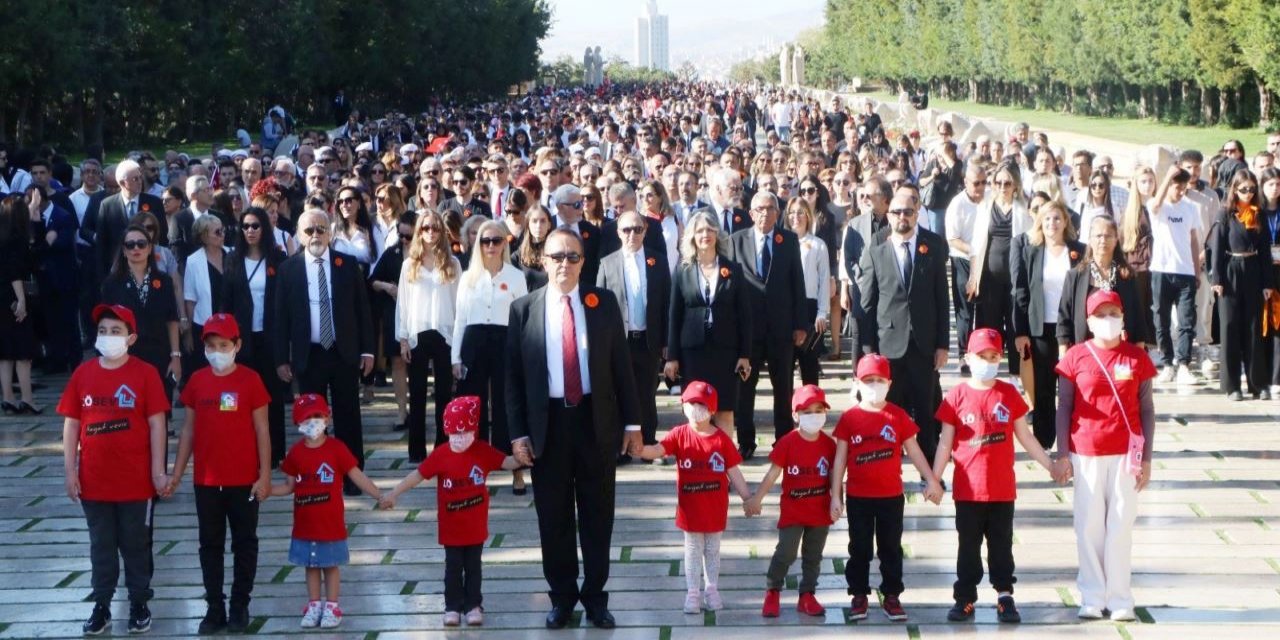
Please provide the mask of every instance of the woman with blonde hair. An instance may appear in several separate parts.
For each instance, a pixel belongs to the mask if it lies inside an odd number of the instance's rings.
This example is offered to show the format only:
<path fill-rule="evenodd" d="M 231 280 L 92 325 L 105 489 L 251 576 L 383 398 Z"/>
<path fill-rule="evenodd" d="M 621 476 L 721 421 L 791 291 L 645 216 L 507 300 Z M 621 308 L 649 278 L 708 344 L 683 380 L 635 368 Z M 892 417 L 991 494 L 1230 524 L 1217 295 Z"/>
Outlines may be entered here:
<path fill-rule="evenodd" d="M 827 244 L 814 233 L 816 218 L 813 207 L 807 198 L 799 197 L 787 202 L 784 226 L 796 234 L 799 239 L 803 277 L 805 285 L 806 305 L 804 316 L 806 318 L 808 335 L 804 345 L 796 350 L 802 380 L 804 384 L 818 384 L 820 373 L 819 357 L 821 353 L 822 337 L 829 325 L 831 270 Z"/>
<path fill-rule="evenodd" d="M 375 255 L 380 258 L 387 248 L 396 246 L 398 221 L 407 208 L 400 189 L 392 183 L 388 182 L 380 185 L 375 189 L 375 214 L 372 220 L 372 232 L 375 249 Z"/>
<path fill-rule="evenodd" d="M 1138 300 L 1137 308 L 1128 310 L 1128 315 L 1140 318 L 1148 336 L 1155 335 L 1150 265 L 1153 251 L 1153 235 L 1150 217 L 1146 204 L 1155 194 L 1158 182 L 1154 171 L 1150 166 L 1139 165 L 1129 183 L 1130 195 L 1119 225 L 1120 245 L 1126 261 L 1135 275 Z"/>
<path fill-rule="evenodd" d="M 670 203 L 668 195 L 659 180 L 650 179 L 641 181 L 638 194 L 641 202 L 641 214 L 648 218 L 656 220 L 661 224 L 664 242 L 666 249 L 669 270 L 674 272 L 677 263 L 678 251 L 678 243 L 680 236 L 680 227 Z"/>
<path fill-rule="evenodd" d="M 452 395 L 453 377 L 450 362 L 450 349 L 461 265 L 451 254 L 445 222 L 440 214 L 429 210 L 420 216 L 401 271 L 397 292 L 395 334 L 400 346 L 400 356 L 408 365 L 409 384 L 408 455 L 411 463 L 419 463 L 426 458 L 426 388 L 429 368 L 435 373 L 434 390 L 437 446 L 446 440 L 442 422 L 443 412 Z"/>

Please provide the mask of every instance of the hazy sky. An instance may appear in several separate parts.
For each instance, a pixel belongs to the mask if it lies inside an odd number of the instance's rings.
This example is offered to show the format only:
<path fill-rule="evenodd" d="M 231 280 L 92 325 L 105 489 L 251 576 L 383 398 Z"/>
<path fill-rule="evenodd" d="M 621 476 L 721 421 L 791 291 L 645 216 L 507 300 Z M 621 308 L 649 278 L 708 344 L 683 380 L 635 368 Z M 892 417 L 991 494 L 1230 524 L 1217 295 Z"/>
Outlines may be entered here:
<path fill-rule="evenodd" d="M 686 59 L 731 52 L 736 49 L 756 47 L 771 35 L 779 44 L 793 38 L 801 30 L 822 24 L 824 0 L 658 0 L 659 13 L 668 15 L 672 67 Z M 644 6 L 642 0 L 549 0 L 553 13 L 553 24 L 549 34 L 542 44 L 544 60 L 550 60 L 566 53 L 579 60 L 587 46 L 600 46 L 606 60 L 614 52 L 629 60 L 634 52 L 634 25 Z"/>

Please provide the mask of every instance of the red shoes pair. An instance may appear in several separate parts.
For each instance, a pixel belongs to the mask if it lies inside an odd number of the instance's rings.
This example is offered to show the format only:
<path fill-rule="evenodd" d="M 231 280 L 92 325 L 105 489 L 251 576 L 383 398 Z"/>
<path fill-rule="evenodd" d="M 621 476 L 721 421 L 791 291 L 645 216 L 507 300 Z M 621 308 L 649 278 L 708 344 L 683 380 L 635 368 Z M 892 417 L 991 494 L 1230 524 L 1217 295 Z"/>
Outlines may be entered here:
<path fill-rule="evenodd" d="M 818 601 L 812 592 L 799 594 L 796 610 L 802 614 L 816 617 L 825 615 L 825 609 Z M 764 603 L 762 607 L 762 617 L 773 618 L 780 616 L 780 590 L 771 589 L 766 592 Z"/>

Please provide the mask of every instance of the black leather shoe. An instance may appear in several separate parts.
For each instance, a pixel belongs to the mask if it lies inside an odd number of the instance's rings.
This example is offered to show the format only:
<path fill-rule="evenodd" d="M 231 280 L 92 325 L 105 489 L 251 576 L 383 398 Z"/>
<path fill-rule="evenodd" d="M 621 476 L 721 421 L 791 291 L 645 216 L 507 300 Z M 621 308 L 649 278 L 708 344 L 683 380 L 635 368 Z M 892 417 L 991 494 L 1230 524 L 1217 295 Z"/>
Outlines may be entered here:
<path fill-rule="evenodd" d="M 739 451 L 743 461 L 748 461 L 753 459 L 756 449 L 756 445 L 744 445 L 739 447 Z"/>
<path fill-rule="evenodd" d="M 546 616 L 545 623 L 546 628 L 551 629 L 563 629 L 567 624 L 571 616 L 572 609 L 557 606 L 553 606 Z"/>
<path fill-rule="evenodd" d="M 234 604 L 230 606 L 226 629 L 229 633 L 244 633 L 250 625 L 250 617 L 247 605 L 238 604 Z"/>
<path fill-rule="evenodd" d="M 616 622 L 613 616 L 607 608 L 601 607 L 601 608 L 586 612 L 586 616 L 593 626 L 600 629 L 612 629 L 616 627 Z"/>

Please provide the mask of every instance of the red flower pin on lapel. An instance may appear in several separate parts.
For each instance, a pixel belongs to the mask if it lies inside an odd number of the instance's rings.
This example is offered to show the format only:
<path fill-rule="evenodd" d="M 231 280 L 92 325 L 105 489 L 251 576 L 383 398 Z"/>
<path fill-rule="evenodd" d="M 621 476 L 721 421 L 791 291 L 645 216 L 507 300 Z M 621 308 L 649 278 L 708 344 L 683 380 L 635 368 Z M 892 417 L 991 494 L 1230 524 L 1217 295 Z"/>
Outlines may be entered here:
<path fill-rule="evenodd" d="M 720 270 L 720 274 L 722 278 L 728 278 L 730 275 L 730 270 L 726 267 L 722 267 Z"/>
<path fill-rule="evenodd" d="M 655 266 L 656 262 L 656 258 L 650 257 L 646 259 L 646 264 L 651 267 Z"/>
<path fill-rule="evenodd" d="M 733 219 L 735 224 L 741 223 L 741 216 L 735 214 Z"/>
<path fill-rule="evenodd" d="M 1069 254 L 1071 260 L 1077 260 L 1079 257 L 1079 252 L 1075 250 L 1071 250 Z"/>
<path fill-rule="evenodd" d="M 921 243 L 918 247 L 918 253 L 921 255 L 927 255 L 929 251 L 928 250 L 928 245 Z"/>
<path fill-rule="evenodd" d="M 582 230 L 581 236 L 584 240 L 590 237 L 590 232 L 586 230 Z"/>
<path fill-rule="evenodd" d="M 499 289 L 503 291 L 507 291 L 508 289 L 508 284 L 504 282 L 499 284 Z"/>
<path fill-rule="evenodd" d="M 153 279 L 151 283 L 152 288 L 157 290 L 162 287 L 161 286 L 161 281 L 158 279 Z"/>
<path fill-rule="evenodd" d="M 145 212 L 149 212 L 150 210 L 150 205 L 147 203 L 142 203 L 141 206 L 141 211 Z"/>
<path fill-rule="evenodd" d="M 341 267 L 343 264 L 343 259 L 340 257 L 335 257 L 334 262 L 335 266 Z"/>
<path fill-rule="evenodd" d="M 274 277 L 276 272 L 274 267 L 268 267 L 267 270 L 267 275 L 270 276 Z"/>
<path fill-rule="evenodd" d="M 783 241 L 783 237 L 780 233 L 776 233 L 774 237 L 775 244 L 781 245 Z"/>
<path fill-rule="evenodd" d="M 597 307 L 599 303 L 598 297 L 593 293 L 588 293 L 584 298 L 584 304 L 589 308 L 593 309 Z"/>

